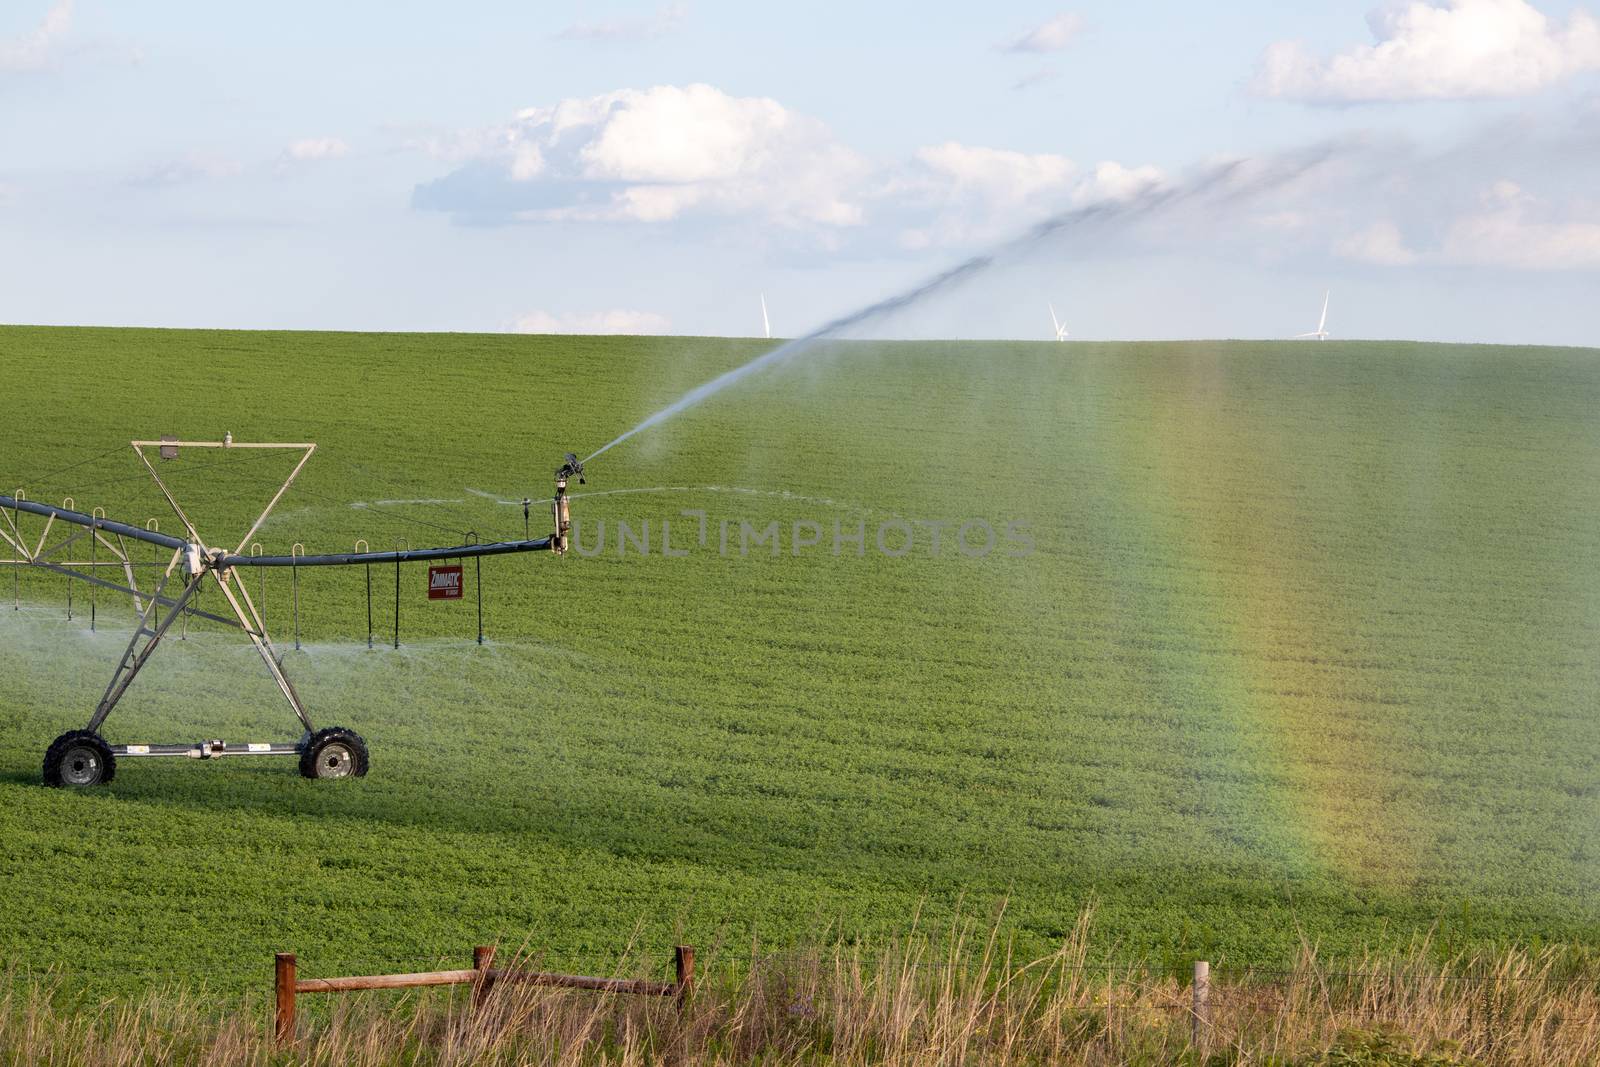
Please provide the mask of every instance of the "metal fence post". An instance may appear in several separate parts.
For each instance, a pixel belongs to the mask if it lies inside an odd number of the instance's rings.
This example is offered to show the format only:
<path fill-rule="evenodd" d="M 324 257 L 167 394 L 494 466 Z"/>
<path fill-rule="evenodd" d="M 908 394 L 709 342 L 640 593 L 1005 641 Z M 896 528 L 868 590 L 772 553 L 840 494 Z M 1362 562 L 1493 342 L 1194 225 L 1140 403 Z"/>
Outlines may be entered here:
<path fill-rule="evenodd" d="M 292 953 L 278 953 L 275 957 L 275 1039 L 280 1046 L 292 1042 L 295 1030 L 296 999 L 296 956 Z"/>

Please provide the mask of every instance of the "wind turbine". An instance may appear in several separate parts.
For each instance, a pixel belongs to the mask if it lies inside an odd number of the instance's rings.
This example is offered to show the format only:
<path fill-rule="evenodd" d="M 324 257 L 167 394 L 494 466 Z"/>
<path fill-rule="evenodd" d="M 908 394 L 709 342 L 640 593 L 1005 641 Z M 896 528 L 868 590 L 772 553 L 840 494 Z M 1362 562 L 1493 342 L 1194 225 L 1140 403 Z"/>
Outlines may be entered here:
<path fill-rule="evenodd" d="M 767 308 L 763 293 L 760 298 L 762 313 L 764 332 L 766 338 L 770 339 L 772 335 L 770 325 Z"/>
<path fill-rule="evenodd" d="M 1069 335 L 1066 326 L 1058 320 L 1052 305 L 1048 305 L 1055 334 L 1055 340 L 1062 343 Z"/>
<path fill-rule="evenodd" d="M 1295 339 L 1310 339 L 1325 340 L 1330 336 L 1325 330 L 1330 292 L 1325 292 L 1325 299 L 1318 327 L 1316 331 L 1295 335 Z"/>

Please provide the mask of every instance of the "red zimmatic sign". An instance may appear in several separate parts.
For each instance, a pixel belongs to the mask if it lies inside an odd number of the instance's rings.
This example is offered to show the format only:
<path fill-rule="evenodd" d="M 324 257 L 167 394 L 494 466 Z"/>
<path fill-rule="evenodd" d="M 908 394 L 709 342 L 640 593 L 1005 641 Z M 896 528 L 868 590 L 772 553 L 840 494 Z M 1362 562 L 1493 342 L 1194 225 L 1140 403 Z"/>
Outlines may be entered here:
<path fill-rule="evenodd" d="M 428 599 L 460 599 L 463 594 L 463 584 L 462 579 L 463 569 L 461 565 L 449 565 L 445 566 L 430 566 L 428 570 L 429 583 L 428 588 Z"/>

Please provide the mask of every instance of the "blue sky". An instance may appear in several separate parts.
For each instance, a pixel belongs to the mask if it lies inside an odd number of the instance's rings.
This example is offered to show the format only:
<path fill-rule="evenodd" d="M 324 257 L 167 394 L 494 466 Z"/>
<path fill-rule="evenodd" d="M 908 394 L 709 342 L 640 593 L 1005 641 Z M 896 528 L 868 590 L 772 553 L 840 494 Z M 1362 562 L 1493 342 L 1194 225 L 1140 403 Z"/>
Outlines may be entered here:
<path fill-rule="evenodd" d="M 1362 146 L 1352 158 L 1291 187 L 1161 218 L 1113 239 L 1065 233 L 900 332 L 1048 338 L 1050 301 L 1078 337 L 1283 336 L 1313 328 L 1324 291 L 1334 291 L 1328 326 L 1335 335 L 1600 345 L 1592 303 L 1599 272 L 1600 23 L 1581 5 L 1503 0 L 1226 4 L 561 4 L 281 3 L 257 10 L 178 2 L 144 5 L 19 1 L 0 8 L 0 320 L 48 323 L 465 331 L 552 330 L 758 334 L 763 291 L 779 334 L 794 335 L 914 283 L 1062 211 L 1178 187 L 1218 159 L 1266 159 L 1330 138 Z"/>

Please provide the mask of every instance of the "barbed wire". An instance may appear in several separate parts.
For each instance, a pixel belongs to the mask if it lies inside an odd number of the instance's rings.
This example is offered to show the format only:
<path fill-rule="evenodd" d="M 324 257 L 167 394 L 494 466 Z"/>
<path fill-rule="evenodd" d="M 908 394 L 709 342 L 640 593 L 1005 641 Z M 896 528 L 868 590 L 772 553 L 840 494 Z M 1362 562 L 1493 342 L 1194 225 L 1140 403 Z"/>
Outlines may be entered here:
<path fill-rule="evenodd" d="M 1600 975 L 1476 975 L 1445 972 L 1328 971 L 1270 968 L 1212 969 L 1212 996 L 1229 985 L 1257 990 L 1308 985 L 1331 979 L 1410 987 L 1439 981 L 1486 984 L 1509 983 L 1600 986 Z M 1042 957 L 1034 962 L 1046 975 L 1123 974 L 1119 984 L 1144 992 L 1190 988 L 1186 976 L 1161 973 L 1165 968 L 1135 961 L 1083 961 L 1069 964 Z M 554 946 L 519 946 L 503 941 L 494 944 L 501 962 L 549 959 L 595 961 L 607 955 L 619 966 L 653 953 L 661 955 L 660 946 L 630 944 Z M 301 971 L 335 972 L 360 967 L 471 961 L 471 948 L 427 953 L 324 957 L 317 954 L 296 954 Z M 851 961 L 852 957 L 795 950 L 760 951 L 726 946 L 703 947 L 701 965 L 746 964 L 756 967 L 796 965 L 811 962 L 822 966 Z M 125 978 L 167 977 L 190 980 L 258 975 L 271 968 L 271 959 L 257 964 L 128 970 L 117 968 L 113 974 Z M 984 969 L 970 961 L 890 959 L 883 970 L 917 973 L 980 972 Z M 39 969 L 16 959 L 0 959 L 0 974 L 60 977 L 91 973 L 58 964 Z M 992 963 L 987 973 L 1003 977 L 1029 966 L 1013 964 L 1009 970 Z M 859 960 L 871 971 L 875 961 L 870 955 Z"/>
<path fill-rule="evenodd" d="M 1265 975 L 1284 977 L 1356 979 L 1370 981 L 1381 979 L 1395 981 L 1528 982 L 1557 983 L 1593 983 L 1600 986 L 1600 974 L 1563 976 L 1553 975 L 1523 975 L 1467 974 L 1450 972 L 1406 971 L 1393 972 L 1375 971 L 1326 971 L 1315 969 L 1298 970 L 1247 967 L 1243 968 L 1213 968 L 1211 977 L 1251 977 Z"/>

